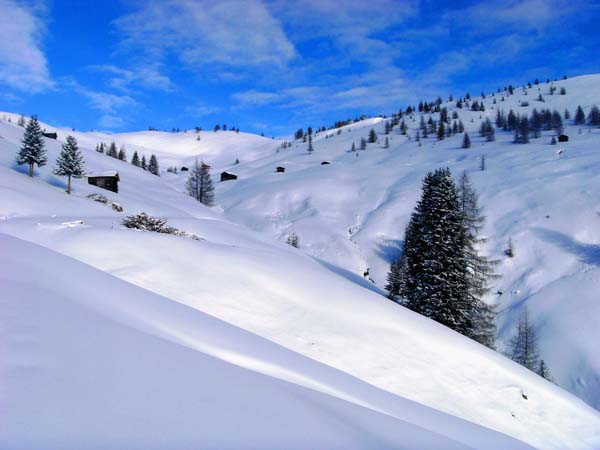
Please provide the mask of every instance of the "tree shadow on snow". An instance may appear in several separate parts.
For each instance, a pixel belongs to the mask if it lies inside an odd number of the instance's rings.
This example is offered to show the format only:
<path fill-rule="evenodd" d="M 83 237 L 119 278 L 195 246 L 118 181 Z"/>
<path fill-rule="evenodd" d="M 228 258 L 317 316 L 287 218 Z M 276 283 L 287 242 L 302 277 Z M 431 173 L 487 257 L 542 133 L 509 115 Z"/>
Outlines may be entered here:
<path fill-rule="evenodd" d="M 392 264 L 391 263 L 399 259 L 402 253 L 404 245 L 404 241 L 402 240 L 384 239 L 380 238 L 377 247 L 375 251 L 377 255 L 388 263 Z"/>
<path fill-rule="evenodd" d="M 385 292 L 367 279 L 359 275 L 342 268 L 329 263 L 322 260 L 317 260 L 319 263 L 329 270 L 349 280 L 350 281 L 376 293 L 383 295 L 385 295 Z"/>
<path fill-rule="evenodd" d="M 534 228 L 533 230 L 536 235 L 545 241 L 553 244 L 561 249 L 574 255 L 582 262 L 592 265 L 600 266 L 600 245 L 588 244 L 582 243 L 563 233 L 553 230 L 542 228 Z"/>

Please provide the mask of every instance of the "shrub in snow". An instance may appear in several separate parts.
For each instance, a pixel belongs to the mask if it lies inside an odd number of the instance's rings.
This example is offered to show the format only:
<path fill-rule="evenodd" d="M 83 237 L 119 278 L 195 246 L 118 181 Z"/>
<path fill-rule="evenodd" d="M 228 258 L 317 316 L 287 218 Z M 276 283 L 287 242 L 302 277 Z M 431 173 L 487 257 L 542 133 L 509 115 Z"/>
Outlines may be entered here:
<path fill-rule="evenodd" d="M 289 235 L 286 242 L 290 245 L 296 248 L 300 247 L 299 246 L 299 239 L 297 234 L 295 233 L 293 233 Z"/>
<path fill-rule="evenodd" d="M 509 238 L 508 242 L 508 246 L 506 250 L 505 249 L 505 253 L 507 256 L 512 258 L 515 255 L 513 242 L 511 238 Z"/>
<path fill-rule="evenodd" d="M 123 207 L 119 204 L 115 202 L 110 201 L 107 197 L 101 194 L 91 194 L 86 197 L 94 201 L 105 204 L 109 206 L 114 210 L 118 212 L 123 212 Z"/>
<path fill-rule="evenodd" d="M 201 240 L 198 236 L 181 231 L 173 227 L 167 226 L 167 220 L 168 219 L 150 216 L 143 212 L 136 215 L 127 216 L 121 223 L 127 228 L 131 228 L 146 231 L 168 234 L 185 237 L 188 237 L 194 240 Z"/>

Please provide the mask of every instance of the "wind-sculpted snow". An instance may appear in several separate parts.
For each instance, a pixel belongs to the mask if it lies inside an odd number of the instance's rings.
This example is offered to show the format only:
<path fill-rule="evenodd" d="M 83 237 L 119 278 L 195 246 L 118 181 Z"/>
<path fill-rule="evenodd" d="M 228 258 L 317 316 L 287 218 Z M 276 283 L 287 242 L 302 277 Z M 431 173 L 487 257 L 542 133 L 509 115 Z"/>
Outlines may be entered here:
<path fill-rule="evenodd" d="M 531 447 L 505 436 L 393 395 L 204 314 L 151 293 L 51 251 L 5 235 L 0 235 L 1 294 L 0 333 L 0 418 L 0 448 L 70 449 L 91 448 L 318 448 L 479 449 L 526 449 Z"/>

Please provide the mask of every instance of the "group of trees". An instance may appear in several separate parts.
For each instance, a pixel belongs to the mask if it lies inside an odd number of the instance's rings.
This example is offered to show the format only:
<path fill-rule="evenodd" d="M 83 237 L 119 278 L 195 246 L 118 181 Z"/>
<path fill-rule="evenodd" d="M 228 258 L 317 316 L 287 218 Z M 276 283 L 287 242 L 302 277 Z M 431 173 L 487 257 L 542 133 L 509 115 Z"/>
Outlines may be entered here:
<path fill-rule="evenodd" d="M 591 126 L 600 126 L 600 109 L 594 104 L 590 109 L 588 116 L 588 124 Z M 585 114 L 581 106 L 578 106 L 576 112 L 574 119 L 574 124 L 581 125 L 585 124 Z"/>
<path fill-rule="evenodd" d="M 421 197 L 412 215 L 405 232 L 403 253 L 391 263 L 386 286 L 389 298 L 412 310 L 432 319 L 490 348 L 495 348 L 495 310 L 482 299 L 490 291 L 489 282 L 498 277 L 494 272 L 494 266 L 498 263 L 479 254 L 478 247 L 485 240 L 478 236 L 485 223 L 485 218 L 479 205 L 478 196 L 466 171 L 455 184 L 449 168 L 432 171 L 423 180 Z M 524 310 L 519 320 L 514 337 L 510 341 L 506 355 L 513 360 L 548 380 L 553 381 L 546 363 L 539 356 L 536 330 L 529 318 L 528 311 Z"/>
<path fill-rule="evenodd" d="M 27 164 L 29 167 L 29 176 L 33 178 L 34 172 L 34 166 L 43 167 L 47 162 L 47 158 L 43 134 L 37 116 L 33 115 L 25 126 L 21 147 L 17 154 L 16 160 L 17 164 L 22 165 Z M 62 149 L 56 161 L 56 165 L 52 172 L 59 176 L 66 176 L 68 180 L 66 193 L 71 194 L 71 178 L 82 178 L 84 174 L 84 161 L 78 147 L 76 139 L 72 136 L 67 136 L 66 141 L 62 146 Z"/>
<path fill-rule="evenodd" d="M 26 124 L 21 146 L 16 158 L 17 165 L 29 165 L 29 176 L 33 178 L 35 166 L 42 167 L 47 164 L 47 157 L 44 140 L 43 131 L 40 126 L 37 116 L 33 115 Z M 84 177 L 84 161 L 76 140 L 73 136 L 68 136 L 56 161 L 56 167 L 52 170 L 55 175 L 67 177 L 67 193 L 71 194 L 71 179 Z M 145 157 L 140 160 L 138 154 L 134 152 L 131 163 L 159 176 L 159 168 L 157 159 L 155 155 L 151 156 L 149 164 L 146 163 Z M 125 160 L 125 151 L 123 147 L 118 153 L 114 142 L 107 146 L 103 143 L 97 145 L 96 150 L 121 160 Z"/>
<path fill-rule="evenodd" d="M 390 298 L 408 308 L 447 326 L 489 347 L 493 347 L 495 338 L 494 311 L 482 298 L 488 291 L 488 281 L 494 277 L 493 268 L 495 263 L 478 254 L 477 246 L 481 241 L 478 235 L 484 221 L 475 191 L 472 187 L 468 176 L 464 173 L 457 188 L 449 169 L 439 169 L 427 175 L 423 181 L 422 194 L 405 232 L 404 247 L 401 257 L 391 264 L 386 288 Z"/>
<path fill-rule="evenodd" d="M 547 109 L 538 110 L 534 108 L 529 116 L 516 114 L 511 108 L 508 115 L 502 110 L 498 110 L 495 121 L 496 127 L 501 128 L 505 131 L 510 131 L 514 132 L 514 142 L 524 144 L 529 142 L 531 137 L 535 138 L 539 138 L 542 130 L 553 130 L 558 134 L 562 133 L 564 128 L 562 116 L 557 110 L 551 111 Z M 566 111 L 564 116 L 568 116 L 568 111 Z"/>
<path fill-rule="evenodd" d="M 157 158 L 153 153 L 148 160 L 144 154 L 140 160 L 139 153 L 135 150 L 130 161 L 133 166 L 142 168 L 157 176 L 160 176 L 160 169 Z M 113 142 L 109 145 L 102 143 L 96 144 L 96 151 L 100 153 L 107 154 L 105 155 L 127 162 L 127 157 L 125 148 L 123 145 L 117 152 L 117 145 Z"/>
<path fill-rule="evenodd" d="M 226 131 L 228 130 L 228 128 L 227 124 L 223 124 L 222 127 L 220 124 L 216 124 L 213 129 L 214 132 L 221 131 L 219 130 Z M 234 132 L 239 133 L 239 128 L 234 127 L 230 127 L 229 130 Z M 200 127 L 196 127 L 196 132 L 198 132 L 202 129 Z"/>

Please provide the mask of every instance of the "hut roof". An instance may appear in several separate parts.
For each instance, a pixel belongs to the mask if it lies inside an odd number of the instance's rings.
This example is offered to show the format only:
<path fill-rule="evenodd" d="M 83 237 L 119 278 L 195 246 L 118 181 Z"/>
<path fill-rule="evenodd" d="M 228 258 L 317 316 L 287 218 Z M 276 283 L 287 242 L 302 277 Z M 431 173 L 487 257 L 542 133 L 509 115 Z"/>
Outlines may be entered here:
<path fill-rule="evenodd" d="M 115 177 L 119 178 L 118 172 L 115 170 L 107 170 L 109 171 L 93 172 L 86 174 L 86 177 L 90 178 L 101 177 Z"/>

